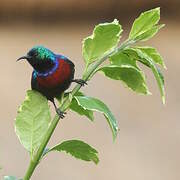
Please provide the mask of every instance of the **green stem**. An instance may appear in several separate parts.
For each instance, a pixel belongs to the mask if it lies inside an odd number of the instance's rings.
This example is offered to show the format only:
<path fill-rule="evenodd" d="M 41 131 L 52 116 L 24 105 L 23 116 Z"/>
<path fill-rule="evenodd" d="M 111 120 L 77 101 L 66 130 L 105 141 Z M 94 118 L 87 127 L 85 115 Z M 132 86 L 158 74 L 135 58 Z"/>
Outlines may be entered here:
<path fill-rule="evenodd" d="M 60 119 L 61 118 L 57 115 L 56 114 L 54 118 L 52 121 L 44 138 L 37 152 L 31 160 L 28 168 L 23 180 L 29 180 L 31 177 L 42 156 L 44 150 L 47 145 Z M 133 41 L 129 40 L 127 40 L 118 47 L 112 50 L 100 58 L 93 64 L 90 66 L 84 74 L 83 76 L 83 80 L 87 81 L 89 78 L 97 68 L 98 67 L 111 55 L 117 52 L 122 50 L 126 47 L 134 43 Z M 61 111 L 64 112 L 70 106 L 71 102 L 68 97 L 64 99 L 64 101 L 60 107 Z M 78 92 L 81 87 L 81 86 L 77 84 L 72 91 L 72 97 L 74 96 L 76 92 Z"/>

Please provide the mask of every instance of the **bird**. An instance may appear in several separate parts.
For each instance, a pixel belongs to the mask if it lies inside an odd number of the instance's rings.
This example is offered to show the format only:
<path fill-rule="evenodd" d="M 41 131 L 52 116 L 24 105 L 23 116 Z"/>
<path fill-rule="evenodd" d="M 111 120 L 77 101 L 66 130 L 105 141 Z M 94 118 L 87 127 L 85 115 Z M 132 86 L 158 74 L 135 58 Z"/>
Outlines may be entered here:
<path fill-rule="evenodd" d="M 64 118 L 65 116 L 65 112 L 62 112 L 57 106 L 55 102 L 55 98 L 61 96 L 64 91 L 68 89 L 72 82 L 74 82 L 80 84 L 80 86 L 85 86 L 83 85 L 87 84 L 85 80 L 81 79 L 74 79 L 75 67 L 74 63 L 66 57 L 63 55 L 59 54 L 55 54 L 54 52 L 47 48 L 41 45 L 34 46 L 34 47 L 28 51 L 27 55 L 21 57 L 16 60 L 18 61 L 23 60 L 27 60 L 30 65 L 32 66 L 33 70 L 31 78 L 31 89 L 39 92 L 43 95 L 50 101 L 52 102 L 55 108 L 56 112 L 59 116 L 60 118 Z"/>

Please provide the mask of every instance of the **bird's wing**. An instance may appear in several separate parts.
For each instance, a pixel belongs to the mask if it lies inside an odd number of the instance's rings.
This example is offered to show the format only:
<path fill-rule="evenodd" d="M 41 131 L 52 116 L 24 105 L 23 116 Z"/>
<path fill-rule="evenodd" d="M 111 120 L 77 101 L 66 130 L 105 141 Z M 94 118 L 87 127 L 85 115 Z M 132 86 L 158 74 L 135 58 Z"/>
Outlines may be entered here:
<path fill-rule="evenodd" d="M 68 61 L 68 63 L 71 67 L 72 68 L 76 67 L 75 66 L 73 62 L 66 57 L 62 55 L 58 54 L 55 56 L 60 60 L 65 60 L 67 63 Z"/>

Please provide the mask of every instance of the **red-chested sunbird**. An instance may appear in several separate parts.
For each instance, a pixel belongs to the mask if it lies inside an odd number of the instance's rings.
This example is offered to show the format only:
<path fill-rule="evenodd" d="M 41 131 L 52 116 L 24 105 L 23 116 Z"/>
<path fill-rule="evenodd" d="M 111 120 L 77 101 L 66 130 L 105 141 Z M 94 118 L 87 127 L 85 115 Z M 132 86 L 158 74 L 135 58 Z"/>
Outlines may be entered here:
<path fill-rule="evenodd" d="M 39 92 L 52 102 L 58 115 L 62 118 L 64 117 L 64 113 L 59 109 L 57 107 L 55 103 L 54 98 L 61 95 L 65 90 L 69 88 L 69 87 L 72 82 L 76 82 L 82 86 L 87 83 L 84 80 L 80 79 L 74 79 L 75 67 L 74 63 L 64 56 L 59 54 L 56 54 L 50 50 L 42 46 L 35 46 L 27 53 L 28 54 L 17 59 L 17 61 L 25 59 L 33 68 L 32 76 L 31 81 L 31 88 Z"/>

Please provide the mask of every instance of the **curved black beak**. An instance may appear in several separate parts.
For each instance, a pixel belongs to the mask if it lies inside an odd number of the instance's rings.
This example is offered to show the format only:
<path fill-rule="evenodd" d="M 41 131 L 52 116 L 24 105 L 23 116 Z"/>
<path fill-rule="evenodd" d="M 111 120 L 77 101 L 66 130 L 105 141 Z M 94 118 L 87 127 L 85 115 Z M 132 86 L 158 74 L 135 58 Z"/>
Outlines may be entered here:
<path fill-rule="evenodd" d="M 23 56 L 17 59 L 16 61 L 18 61 L 26 59 L 27 60 L 31 58 L 30 56 L 26 55 L 27 56 Z"/>

